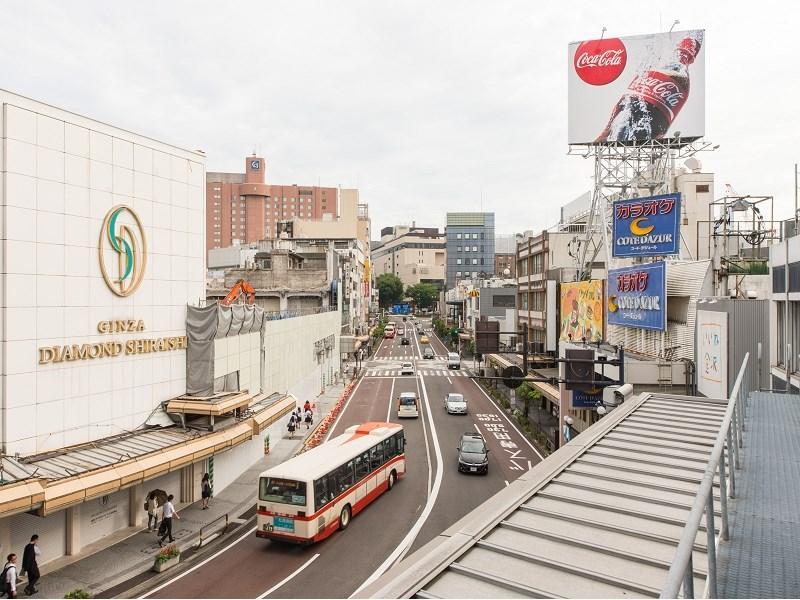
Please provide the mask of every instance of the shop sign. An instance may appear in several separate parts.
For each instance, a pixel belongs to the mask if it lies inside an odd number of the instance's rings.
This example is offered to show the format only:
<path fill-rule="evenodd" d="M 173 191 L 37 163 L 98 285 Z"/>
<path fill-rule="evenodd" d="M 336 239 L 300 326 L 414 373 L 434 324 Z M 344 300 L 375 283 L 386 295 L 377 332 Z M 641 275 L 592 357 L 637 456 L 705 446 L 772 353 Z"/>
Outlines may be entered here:
<path fill-rule="evenodd" d="M 98 245 L 98 254 L 101 272 L 107 286 L 116 296 L 125 297 L 131 295 L 140 285 L 144 277 L 147 255 L 146 240 L 143 226 L 136 212 L 128 206 L 116 205 L 106 214 L 101 229 Z"/>
<path fill-rule="evenodd" d="M 666 281 L 665 262 L 659 261 L 654 263 L 638 265 L 619 269 L 610 269 L 608 273 L 608 324 L 619 325 L 643 329 L 664 331 L 666 327 Z"/>
<path fill-rule="evenodd" d="M 613 237 L 612 256 L 618 257 L 674 255 L 679 253 L 680 227 L 680 194 L 676 193 L 649 197 L 621 200 L 613 203 Z"/>

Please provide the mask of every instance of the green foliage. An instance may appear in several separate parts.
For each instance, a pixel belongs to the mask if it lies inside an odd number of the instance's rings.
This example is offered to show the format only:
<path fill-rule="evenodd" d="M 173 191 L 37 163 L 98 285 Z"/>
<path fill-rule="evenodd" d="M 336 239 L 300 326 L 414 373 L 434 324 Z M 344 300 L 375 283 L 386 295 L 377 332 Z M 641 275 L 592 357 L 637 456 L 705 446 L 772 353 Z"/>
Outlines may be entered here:
<path fill-rule="evenodd" d="M 82 588 L 80 588 L 67 592 L 64 596 L 65 599 L 87 599 L 92 598 L 91 594 Z"/>
<path fill-rule="evenodd" d="M 155 558 L 156 563 L 165 562 L 180 555 L 180 551 L 176 544 L 170 544 L 160 550 L 157 554 Z"/>
<path fill-rule="evenodd" d="M 420 283 L 408 287 L 406 291 L 407 295 L 412 298 L 418 308 L 429 308 L 434 305 L 438 299 L 439 291 L 437 287 L 428 283 Z"/>
<path fill-rule="evenodd" d="M 401 301 L 403 296 L 403 285 L 401 280 L 396 276 L 390 273 L 385 273 L 378 276 L 376 280 L 376 285 L 379 291 L 379 305 L 385 308 L 393 304 Z"/>

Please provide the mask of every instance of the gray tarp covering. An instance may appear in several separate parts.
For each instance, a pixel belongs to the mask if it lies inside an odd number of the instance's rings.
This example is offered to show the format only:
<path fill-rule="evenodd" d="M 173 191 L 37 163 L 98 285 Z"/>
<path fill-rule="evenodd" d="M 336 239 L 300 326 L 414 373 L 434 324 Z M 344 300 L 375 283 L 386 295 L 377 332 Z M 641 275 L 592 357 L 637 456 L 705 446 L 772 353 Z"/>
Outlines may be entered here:
<path fill-rule="evenodd" d="M 264 320 L 264 310 L 258 306 L 238 305 L 223 307 L 216 304 L 204 307 L 187 306 L 187 333 L 188 339 L 187 362 L 187 395 L 211 396 L 214 392 L 238 390 L 238 373 L 227 374 L 215 386 L 214 359 L 214 339 L 261 331 Z"/>

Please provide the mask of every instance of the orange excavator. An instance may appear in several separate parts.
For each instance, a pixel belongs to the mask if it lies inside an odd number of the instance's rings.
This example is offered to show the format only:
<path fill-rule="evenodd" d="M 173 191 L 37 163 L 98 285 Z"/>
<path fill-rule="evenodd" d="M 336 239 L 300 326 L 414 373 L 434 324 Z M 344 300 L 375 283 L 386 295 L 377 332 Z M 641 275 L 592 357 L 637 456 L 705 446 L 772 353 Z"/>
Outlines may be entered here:
<path fill-rule="evenodd" d="M 255 290 L 249 282 L 243 279 L 239 279 L 234 285 L 226 297 L 220 301 L 220 305 L 225 306 L 231 306 L 237 299 L 241 295 L 245 294 L 245 303 L 249 305 L 255 304 Z"/>

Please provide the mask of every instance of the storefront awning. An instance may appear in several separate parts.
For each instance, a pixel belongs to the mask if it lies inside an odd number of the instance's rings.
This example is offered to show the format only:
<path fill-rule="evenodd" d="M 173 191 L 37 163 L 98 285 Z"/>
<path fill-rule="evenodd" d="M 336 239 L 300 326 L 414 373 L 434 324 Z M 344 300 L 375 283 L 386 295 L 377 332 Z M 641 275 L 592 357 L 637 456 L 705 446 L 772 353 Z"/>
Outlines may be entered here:
<path fill-rule="evenodd" d="M 245 390 L 240 392 L 232 392 L 217 394 L 207 397 L 203 397 L 183 395 L 168 401 L 166 408 L 167 413 L 198 415 L 220 416 L 248 406 L 253 400 L 249 393 Z"/>
<path fill-rule="evenodd" d="M 201 432 L 172 426 L 142 430 L 111 437 L 45 454 L 28 457 L 17 462 L 28 472 L 28 478 L 0 486 L 0 516 L 33 510 L 43 516 L 94 497 L 102 496 L 175 470 L 231 448 L 251 438 L 295 408 L 297 402 L 293 395 L 276 395 L 268 397 L 258 396 L 252 399 L 246 417 L 233 425 L 213 432 Z"/>

